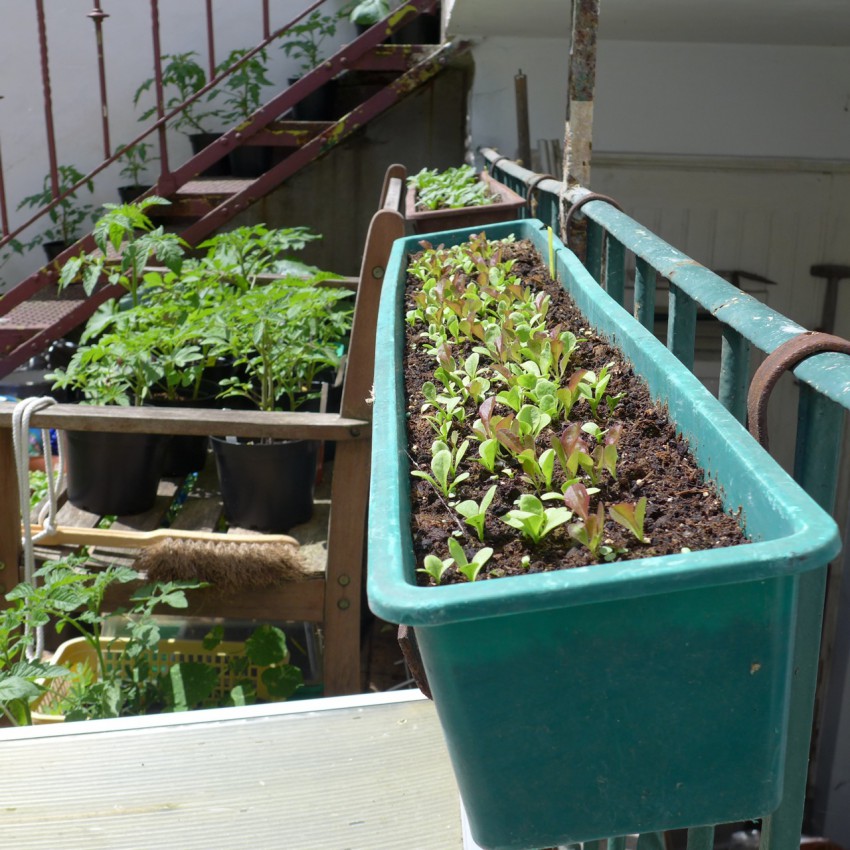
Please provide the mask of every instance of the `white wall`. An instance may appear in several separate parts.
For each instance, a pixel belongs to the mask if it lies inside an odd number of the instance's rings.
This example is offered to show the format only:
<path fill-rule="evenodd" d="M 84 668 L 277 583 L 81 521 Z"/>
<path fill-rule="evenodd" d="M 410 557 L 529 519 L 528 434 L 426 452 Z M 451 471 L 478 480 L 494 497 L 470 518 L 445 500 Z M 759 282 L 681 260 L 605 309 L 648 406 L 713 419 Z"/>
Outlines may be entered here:
<path fill-rule="evenodd" d="M 820 47 L 615 41 L 602 39 L 598 47 L 593 137 L 594 151 L 832 159 L 850 159 L 850 47 Z M 506 155 L 515 156 L 517 142 L 513 77 L 521 67 L 528 78 L 532 146 L 539 139 L 562 139 L 569 46 L 561 40 L 492 37 L 475 44 L 476 75 L 471 102 L 472 139 L 475 146 L 493 146 Z"/>

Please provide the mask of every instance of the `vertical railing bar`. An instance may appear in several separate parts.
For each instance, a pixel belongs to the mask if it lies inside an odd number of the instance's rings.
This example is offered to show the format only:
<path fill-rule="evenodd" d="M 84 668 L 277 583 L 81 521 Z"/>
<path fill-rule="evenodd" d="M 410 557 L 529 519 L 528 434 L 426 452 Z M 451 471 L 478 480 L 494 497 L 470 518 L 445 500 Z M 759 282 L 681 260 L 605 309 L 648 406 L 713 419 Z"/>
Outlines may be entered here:
<path fill-rule="evenodd" d="M 635 257 L 635 264 L 634 316 L 649 332 L 654 332 L 655 318 L 656 278 L 656 270 L 645 260 L 640 257 Z"/>
<path fill-rule="evenodd" d="M 10 228 L 8 214 L 6 194 L 4 171 L 2 161 L 2 154 L 0 154 L 0 224 L 2 227 L 2 237 L 4 238 L 9 234 Z"/>
<path fill-rule="evenodd" d="M 54 200 L 60 193 L 60 189 L 52 105 L 52 94 L 49 65 L 46 25 L 43 0 L 36 0 L 37 19 L 40 55 L 47 140 L 51 189 Z"/>
<path fill-rule="evenodd" d="M 585 216 L 584 220 L 587 226 L 586 245 L 586 260 L 585 265 L 592 277 L 597 281 L 602 283 L 602 269 L 604 234 L 603 227 Z"/>
<path fill-rule="evenodd" d="M 669 286 L 669 308 L 667 338 L 667 346 L 671 351 L 689 370 L 693 372 L 697 305 L 695 301 L 671 282 Z"/>
<path fill-rule="evenodd" d="M 625 249 L 622 242 L 608 234 L 606 239 L 605 286 L 607 293 L 622 306 L 624 302 L 625 292 Z"/>
<path fill-rule="evenodd" d="M 206 0 L 206 19 L 207 41 L 207 46 L 209 69 L 209 76 L 211 80 L 215 76 L 216 60 L 213 14 L 212 0 Z M 269 37 L 267 32 L 264 37 Z"/>
<path fill-rule="evenodd" d="M 686 850 L 713 850 L 715 826 L 699 826 L 690 828 L 687 830 L 687 841 Z"/>
<path fill-rule="evenodd" d="M 157 116 L 160 121 L 165 115 L 164 97 L 162 75 L 162 64 L 160 40 L 160 25 L 158 0 L 151 0 L 151 13 L 152 39 L 154 54 L 155 87 Z M 164 121 L 158 128 L 159 153 L 161 168 L 161 177 L 164 178 L 171 173 L 168 161 L 167 140 L 167 131 Z"/>
<path fill-rule="evenodd" d="M 104 158 L 108 159 L 111 155 L 111 147 L 109 125 L 107 90 L 103 36 L 103 20 L 110 16 L 101 9 L 101 0 L 94 0 L 94 8 L 87 16 L 93 20 L 95 29 L 98 71 L 101 105 L 102 134 L 104 150 Z"/>
<path fill-rule="evenodd" d="M 263 38 L 268 39 L 271 31 L 270 26 L 270 19 L 269 0 L 262 0 L 263 28 Z"/>
<path fill-rule="evenodd" d="M 607 842 L 608 846 L 607 850 L 626 850 L 626 836 L 619 836 L 617 837 L 609 838 Z"/>
<path fill-rule="evenodd" d="M 798 850 L 803 818 L 820 647 L 821 629 L 827 570 L 823 568 L 801 573 L 798 578 L 797 618 L 793 651 L 788 740 L 784 768 L 784 786 L 782 802 L 777 810 L 763 821 L 760 850 Z M 834 508 L 838 473 L 844 411 L 842 407 L 801 382 L 798 412 L 794 476 L 797 481 L 821 507 L 831 513 Z"/>
<path fill-rule="evenodd" d="M 664 836 L 664 832 L 650 832 L 646 833 L 641 833 L 638 838 L 637 845 L 637 850 L 666 850 Z"/>
<path fill-rule="evenodd" d="M 749 363 L 750 345 L 744 336 L 729 326 L 722 325 L 721 355 L 718 400 L 740 423 L 745 424 L 747 393 L 749 382 Z"/>

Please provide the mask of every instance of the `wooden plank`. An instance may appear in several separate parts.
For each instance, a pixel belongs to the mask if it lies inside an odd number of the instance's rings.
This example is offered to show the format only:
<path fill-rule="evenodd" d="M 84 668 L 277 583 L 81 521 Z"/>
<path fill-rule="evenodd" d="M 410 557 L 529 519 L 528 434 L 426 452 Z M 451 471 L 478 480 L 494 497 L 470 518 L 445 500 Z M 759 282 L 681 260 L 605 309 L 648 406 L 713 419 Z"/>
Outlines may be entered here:
<path fill-rule="evenodd" d="M 121 431 L 131 433 L 151 433 L 285 438 L 290 439 L 318 439 L 342 441 L 360 438 L 369 428 L 369 422 L 362 417 L 343 417 L 333 413 L 283 412 L 266 412 L 250 410 L 229 410 L 213 409 L 200 411 L 192 408 L 131 407 L 59 404 L 33 414 L 31 421 L 33 428 L 51 427 L 68 430 L 93 431 Z M 11 426 L 15 402 L 0 402 L 0 428 Z"/>
<path fill-rule="evenodd" d="M 237 595 L 226 595 L 211 587 L 188 593 L 189 606 L 179 612 L 182 617 L 211 617 L 255 621 L 283 622 L 288 621 L 322 622 L 324 611 L 325 583 L 322 577 L 289 583 L 280 587 L 257 590 L 243 590 Z M 132 583 L 109 589 L 103 607 L 107 611 L 126 606 L 132 593 L 139 585 Z M 359 658 L 355 667 L 359 672 Z"/>
<path fill-rule="evenodd" d="M 3 847 L 16 850 L 95 850 L 99 848 L 156 848 L 160 850 L 231 850 L 235 847 L 349 850 L 462 850 L 458 791 L 433 704 L 414 691 L 391 694 L 371 694 L 347 699 L 292 701 L 287 703 L 29 728 L 0 730 L 4 764 L 0 785 L 3 802 Z M 415 782 L 391 781 L 377 766 L 415 767 Z M 85 781 L 69 781 L 80 769 L 85 764 Z"/>
<path fill-rule="evenodd" d="M 0 433 L 0 591 L 0 608 L 6 607 L 5 595 L 22 577 L 19 571 L 20 535 L 20 508 L 18 494 L 18 486 L 11 429 L 4 427 Z"/>

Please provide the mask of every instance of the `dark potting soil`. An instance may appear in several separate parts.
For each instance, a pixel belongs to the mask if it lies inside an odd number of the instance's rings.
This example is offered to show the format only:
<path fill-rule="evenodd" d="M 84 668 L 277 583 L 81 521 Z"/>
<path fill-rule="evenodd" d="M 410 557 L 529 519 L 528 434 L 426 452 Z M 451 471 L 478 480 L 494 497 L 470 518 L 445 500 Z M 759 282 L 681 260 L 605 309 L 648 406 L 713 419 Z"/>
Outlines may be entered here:
<path fill-rule="evenodd" d="M 599 404 L 599 423 L 603 429 L 618 421 L 623 425 L 616 480 L 603 473 L 599 494 L 590 499 L 593 511 L 599 498 L 607 505 L 647 498 L 644 532 L 650 542 L 640 543 L 625 529 L 606 516 L 604 544 L 624 550 L 616 560 L 630 559 L 738 545 L 747 542 L 735 517 L 725 513 L 714 484 L 707 480 L 662 408 L 654 403 L 643 380 L 637 376 L 616 348 L 592 330 L 560 284 L 553 281 L 535 248 L 526 240 L 507 245 L 502 257 L 516 259 L 511 273 L 519 275 L 525 284 L 546 291 L 552 297 L 547 322 L 572 331 L 580 340 L 570 359 L 570 374 L 577 369 L 599 370 L 610 363 L 608 395 L 625 394 L 611 415 Z M 534 492 L 527 483 L 501 475 L 495 478 L 477 461 L 477 441 L 471 437 L 471 426 L 477 417 L 477 406 L 471 399 L 466 405 L 467 423 L 458 427 L 471 444 L 460 468 L 470 476 L 458 486 L 458 500 L 479 500 L 495 482 L 498 489 L 487 513 L 483 543 L 426 480 L 411 476 L 412 537 L 418 567 L 428 553 L 449 558 L 447 540 L 454 534 L 469 556 L 485 545 L 495 551 L 477 579 L 586 566 L 599 560 L 570 538 L 565 524 L 555 529 L 536 545 L 522 538 L 520 532 L 497 519 L 511 509 L 521 492 Z M 422 328 L 408 325 L 404 366 L 411 468 L 430 472 L 431 445 L 437 436 L 421 412 L 423 383 L 433 380 L 434 354 L 414 347 Z M 587 422 L 593 419 L 588 403 L 581 399 L 572 409 L 570 421 Z M 410 297 L 420 284 L 413 278 L 408 279 L 405 311 L 413 307 Z M 452 567 L 442 578 L 443 584 L 467 580 Z M 550 445 L 551 429 L 545 430 L 537 440 L 538 452 Z M 557 463 L 553 490 L 559 490 L 565 476 Z M 454 350 L 455 359 L 463 360 L 472 350 Z M 419 573 L 419 582 L 428 585 L 431 577 Z M 499 404 L 496 413 L 510 413 L 509 407 Z M 531 559 L 526 570 L 520 562 L 527 555 Z"/>

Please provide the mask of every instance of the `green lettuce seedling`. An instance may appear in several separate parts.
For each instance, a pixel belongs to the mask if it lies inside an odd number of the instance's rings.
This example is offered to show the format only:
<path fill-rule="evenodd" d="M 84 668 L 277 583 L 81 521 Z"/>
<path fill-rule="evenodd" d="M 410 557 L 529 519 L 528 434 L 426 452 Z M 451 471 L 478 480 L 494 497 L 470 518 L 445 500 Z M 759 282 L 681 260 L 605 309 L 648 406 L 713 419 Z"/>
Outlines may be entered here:
<path fill-rule="evenodd" d="M 449 538 L 448 546 L 456 564 L 457 569 L 461 573 L 471 582 L 475 581 L 480 571 L 493 554 L 493 549 L 489 547 L 484 547 L 476 552 L 471 561 L 469 561 L 463 549 L 455 538 Z"/>
<path fill-rule="evenodd" d="M 443 576 L 447 570 L 454 562 L 454 558 L 448 558 L 442 560 L 433 554 L 425 555 L 423 567 L 418 569 L 417 572 L 421 572 L 427 574 L 434 580 L 435 584 L 440 584 Z"/>
<path fill-rule="evenodd" d="M 472 526 L 477 532 L 479 539 L 483 541 L 484 529 L 486 517 L 486 512 L 494 497 L 496 490 L 496 485 L 491 486 L 482 499 L 480 504 L 472 500 L 466 500 L 458 504 L 456 508 L 459 514 L 465 518 L 466 523 Z"/>
<path fill-rule="evenodd" d="M 439 450 L 432 456 L 431 465 L 432 475 L 419 470 L 412 471 L 410 475 L 426 480 L 440 493 L 447 498 L 453 495 L 457 484 L 468 478 L 469 473 L 462 473 L 456 476 L 452 474 L 453 464 L 452 452 L 446 447 Z"/>
<path fill-rule="evenodd" d="M 530 494 L 522 494 L 515 503 L 519 508 L 508 512 L 502 517 L 502 521 L 510 526 L 518 529 L 535 544 L 540 542 L 549 532 L 568 521 L 573 514 L 565 507 L 559 507 L 545 508 L 539 498 Z"/>
<path fill-rule="evenodd" d="M 604 531 L 604 509 L 601 501 L 597 506 L 596 512 L 590 512 L 590 497 L 583 484 L 579 483 L 568 487 L 563 497 L 566 505 L 570 508 L 580 517 L 580 521 L 572 524 L 567 528 L 570 536 L 588 548 L 592 555 L 596 556 L 602 542 Z"/>

